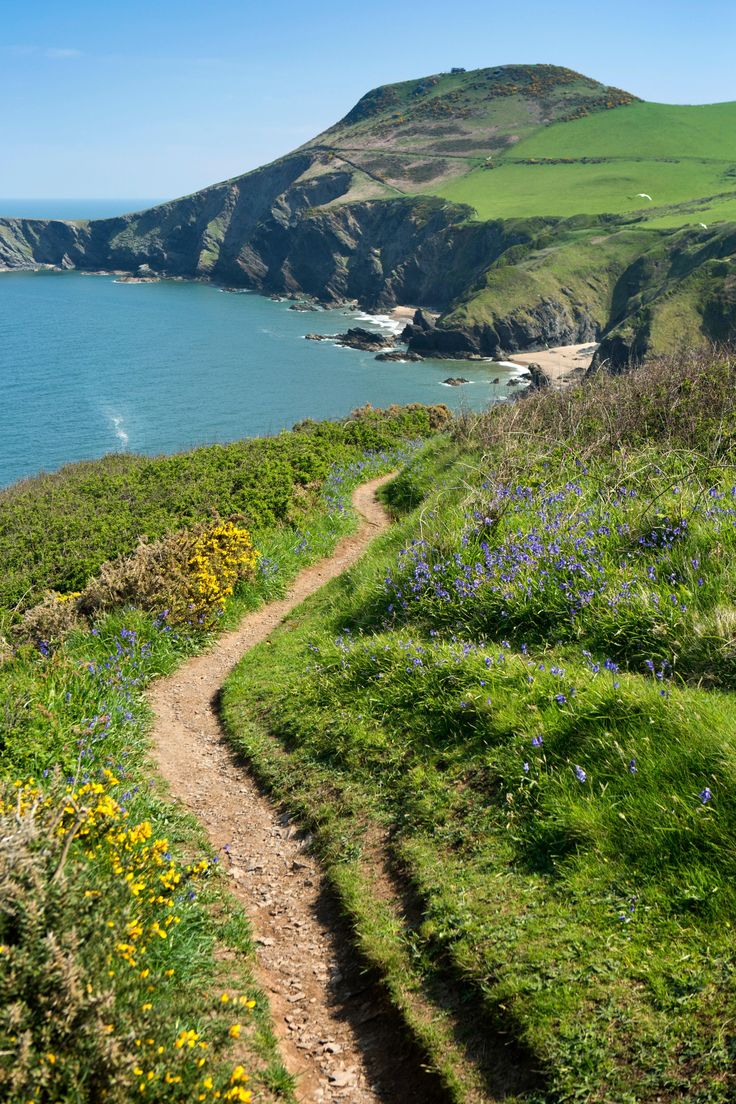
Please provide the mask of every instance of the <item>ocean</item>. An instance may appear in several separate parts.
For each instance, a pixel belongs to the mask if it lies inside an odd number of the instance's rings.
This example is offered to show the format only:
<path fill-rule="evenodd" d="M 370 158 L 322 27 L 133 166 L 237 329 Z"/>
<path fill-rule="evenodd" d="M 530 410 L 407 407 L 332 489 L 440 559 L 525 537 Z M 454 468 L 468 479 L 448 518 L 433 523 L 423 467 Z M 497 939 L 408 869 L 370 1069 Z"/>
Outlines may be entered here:
<path fill-rule="evenodd" d="M 207 284 L 169 281 L 147 284 L 118 283 L 113 276 L 42 272 L 0 272 L 0 486 L 72 462 L 122 450 L 156 454 L 179 451 L 201 444 L 274 433 L 306 417 L 319 419 L 343 416 L 360 405 L 420 402 L 479 409 L 514 394 L 506 384 L 518 371 L 488 362 L 427 361 L 414 363 L 380 363 L 373 354 L 302 339 L 307 332 L 336 333 L 358 323 L 381 329 L 389 320 L 364 320 L 357 313 L 338 310 L 304 313 L 289 310 L 289 304 L 246 292 L 232 293 Z M 457 388 L 442 384 L 443 378 L 462 375 L 472 382 Z"/>
<path fill-rule="evenodd" d="M 77 220 L 82 219 L 101 219 L 142 210 L 160 203 L 161 199 L 144 198 L 114 199 L 40 199 L 0 198 L 0 217 Z"/>

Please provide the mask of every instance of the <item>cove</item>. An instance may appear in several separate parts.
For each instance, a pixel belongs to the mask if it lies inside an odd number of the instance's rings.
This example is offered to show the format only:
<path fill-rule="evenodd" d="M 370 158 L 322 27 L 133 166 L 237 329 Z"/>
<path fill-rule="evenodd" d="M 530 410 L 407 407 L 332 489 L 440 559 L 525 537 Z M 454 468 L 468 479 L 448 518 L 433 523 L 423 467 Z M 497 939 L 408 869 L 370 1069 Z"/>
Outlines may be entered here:
<path fill-rule="evenodd" d="M 372 354 L 303 339 L 306 332 L 344 332 L 360 313 L 340 310 L 302 313 L 255 293 L 230 293 L 207 283 L 168 281 L 146 284 L 117 283 L 115 277 L 51 272 L 7 272 L 0 274 L 0 486 L 71 462 L 126 450 L 153 455 L 184 450 L 198 445 L 278 432 L 307 417 L 320 419 L 344 416 L 359 405 L 420 402 L 478 409 L 514 394 L 508 383 L 519 371 L 488 362 L 426 361 L 415 363 L 381 363 Z M 464 376 L 472 382 L 454 389 L 441 383 L 447 376 Z"/>

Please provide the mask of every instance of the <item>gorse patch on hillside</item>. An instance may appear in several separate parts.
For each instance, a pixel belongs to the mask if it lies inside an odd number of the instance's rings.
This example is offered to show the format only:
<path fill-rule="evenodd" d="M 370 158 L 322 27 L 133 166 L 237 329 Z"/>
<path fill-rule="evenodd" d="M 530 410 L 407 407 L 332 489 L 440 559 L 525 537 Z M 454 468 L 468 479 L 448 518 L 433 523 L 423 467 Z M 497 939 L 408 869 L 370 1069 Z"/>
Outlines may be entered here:
<path fill-rule="evenodd" d="M 343 422 L 306 422 L 290 433 L 198 449 L 179 455 L 153 459 L 132 455 L 112 455 L 101 461 L 71 465 L 58 473 L 26 481 L 0 493 L 0 607 L 28 608 L 48 588 L 61 592 L 80 591 L 105 561 L 133 552 L 141 535 L 150 540 L 218 518 L 239 518 L 252 530 L 297 521 L 314 502 L 317 490 L 326 481 L 333 465 L 341 468 L 365 458 L 366 452 L 377 455 L 405 439 L 419 438 L 450 415 L 444 408 L 406 407 L 382 412 L 368 409 Z"/>

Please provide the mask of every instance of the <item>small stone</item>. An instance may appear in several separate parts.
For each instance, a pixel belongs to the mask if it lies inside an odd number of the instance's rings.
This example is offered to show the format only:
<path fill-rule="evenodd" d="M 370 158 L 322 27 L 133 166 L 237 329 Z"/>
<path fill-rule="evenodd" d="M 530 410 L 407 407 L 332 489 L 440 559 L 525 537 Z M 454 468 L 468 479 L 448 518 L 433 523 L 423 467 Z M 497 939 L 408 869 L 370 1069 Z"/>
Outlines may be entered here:
<path fill-rule="evenodd" d="M 353 1071 L 346 1069 L 339 1069 L 330 1075 L 330 1081 L 334 1087 L 340 1088 L 348 1086 L 351 1082 L 353 1078 Z"/>

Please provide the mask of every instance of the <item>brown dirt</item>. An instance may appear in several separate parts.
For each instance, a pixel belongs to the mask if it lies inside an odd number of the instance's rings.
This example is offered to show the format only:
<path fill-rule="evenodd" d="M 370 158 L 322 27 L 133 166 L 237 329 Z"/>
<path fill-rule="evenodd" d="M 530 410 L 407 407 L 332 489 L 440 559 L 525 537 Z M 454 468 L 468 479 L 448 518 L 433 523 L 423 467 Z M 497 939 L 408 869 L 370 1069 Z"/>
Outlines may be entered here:
<path fill-rule="evenodd" d="M 333 555 L 303 570 L 286 596 L 245 617 L 236 630 L 222 635 L 211 650 L 186 662 L 173 676 L 156 681 L 149 696 L 155 715 L 153 738 L 155 758 L 174 795 L 201 820 L 216 851 L 226 847 L 233 891 L 250 918 L 258 950 L 256 972 L 260 985 L 268 992 L 275 1028 L 286 1067 L 297 1077 L 297 1100 L 325 1104 L 426 1104 L 441 1098 L 436 1078 L 421 1068 L 421 1057 L 402 1033 L 401 1025 L 357 960 L 334 899 L 325 885 L 317 862 L 306 849 L 309 842 L 262 792 L 227 743 L 217 713 L 218 694 L 223 681 L 244 652 L 265 639 L 297 604 L 353 564 L 374 536 L 388 526 L 388 516 L 374 494 L 388 476 L 357 488 L 352 503 L 361 520 L 358 532 L 340 541 Z"/>

